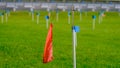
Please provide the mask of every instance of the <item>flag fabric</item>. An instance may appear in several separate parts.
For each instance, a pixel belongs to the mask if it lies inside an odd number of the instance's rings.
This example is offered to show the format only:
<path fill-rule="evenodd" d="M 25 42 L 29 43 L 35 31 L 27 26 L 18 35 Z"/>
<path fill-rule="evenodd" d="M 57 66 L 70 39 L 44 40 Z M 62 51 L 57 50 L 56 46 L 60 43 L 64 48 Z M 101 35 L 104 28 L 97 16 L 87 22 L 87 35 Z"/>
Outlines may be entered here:
<path fill-rule="evenodd" d="M 43 63 L 47 63 L 53 60 L 53 56 L 52 43 L 52 31 L 53 25 L 51 23 L 50 26 L 46 40 L 44 51 L 43 58 Z"/>

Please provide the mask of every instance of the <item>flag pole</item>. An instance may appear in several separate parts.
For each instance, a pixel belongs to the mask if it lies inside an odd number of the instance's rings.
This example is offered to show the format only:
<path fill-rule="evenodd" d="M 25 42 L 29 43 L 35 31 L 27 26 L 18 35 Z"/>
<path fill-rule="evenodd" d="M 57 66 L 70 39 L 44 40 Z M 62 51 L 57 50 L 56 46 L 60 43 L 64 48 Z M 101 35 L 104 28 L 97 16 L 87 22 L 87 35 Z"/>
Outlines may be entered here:
<path fill-rule="evenodd" d="M 82 19 L 82 15 L 80 10 L 80 22 Z"/>
<path fill-rule="evenodd" d="M 68 24 L 70 24 L 70 15 L 68 15 Z"/>
<path fill-rule="evenodd" d="M 4 17 L 2 14 L 1 19 L 2 24 L 4 20 L 3 21 Z"/>
<path fill-rule="evenodd" d="M 56 19 L 58 23 L 58 10 L 56 13 Z"/>
<path fill-rule="evenodd" d="M 101 15 L 99 15 L 99 25 L 101 22 Z"/>
<path fill-rule="evenodd" d="M 76 41 L 75 36 L 74 23 L 74 6 L 72 6 L 72 34 L 73 38 L 72 36 L 73 40 L 73 68 L 76 68 L 76 44 L 74 43 L 76 43 L 75 39 Z"/>
<path fill-rule="evenodd" d="M 37 25 L 39 22 L 39 15 L 37 15 Z"/>
<path fill-rule="evenodd" d="M 32 12 L 32 21 L 34 21 L 34 12 Z"/>
<path fill-rule="evenodd" d="M 95 19 L 93 19 L 93 31 L 95 28 Z"/>
<path fill-rule="evenodd" d="M 48 24 L 49 20 L 47 18 L 46 23 L 46 27 L 48 30 Z"/>
<path fill-rule="evenodd" d="M 6 13 L 6 23 L 8 20 L 8 14 L 7 5 L 7 1 L 6 3 L 5 11 Z"/>
<path fill-rule="evenodd" d="M 94 31 L 95 27 L 96 16 L 94 15 L 92 16 L 93 20 L 92 27 L 93 25 L 93 29 Z"/>
<path fill-rule="evenodd" d="M 8 20 L 8 13 L 6 11 L 6 23 Z"/>

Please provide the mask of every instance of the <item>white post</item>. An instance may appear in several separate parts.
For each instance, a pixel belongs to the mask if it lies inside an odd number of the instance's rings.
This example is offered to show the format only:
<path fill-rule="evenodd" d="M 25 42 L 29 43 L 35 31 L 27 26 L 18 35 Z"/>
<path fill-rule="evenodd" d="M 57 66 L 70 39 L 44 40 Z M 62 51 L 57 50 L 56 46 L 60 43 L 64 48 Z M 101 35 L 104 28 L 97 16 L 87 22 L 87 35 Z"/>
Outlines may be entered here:
<path fill-rule="evenodd" d="M 75 44 L 77 47 L 77 33 L 75 31 Z"/>
<path fill-rule="evenodd" d="M 68 24 L 70 24 L 70 15 L 68 15 Z"/>
<path fill-rule="evenodd" d="M 101 22 L 101 15 L 99 15 L 99 25 Z"/>
<path fill-rule="evenodd" d="M 47 18 L 46 20 L 46 27 L 48 30 L 48 24 L 49 20 Z"/>
<path fill-rule="evenodd" d="M 3 21 L 4 16 L 2 14 L 1 19 L 2 24 L 4 20 Z"/>
<path fill-rule="evenodd" d="M 100 16 L 100 20 L 102 23 L 103 17 L 103 16 Z"/>
<path fill-rule="evenodd" d="M 75 39 L 76 41 L 75 36 L 75 30 L 73 28 L 73 66 L 74 64 L 73 68 L 76 68 L 76 45 L 74 44 L 76 43 Z"/>
<path fill-rule="evenodd" d="M 56 19 L 58 22 L 58 12 L 56 15 Z"/>
<path fill-rule="evenodd" d="M 51 14 L 50 10 L 49 9 L 48 15 L 50 18 Z"/>
<path fill-rule="evenodd" d="M 82 15 L 80 11 L 80 22 L 82 19 Z"/>
<path fill-rule="evenodd" d="M 39 24 L 39 15 L 37 15 L 37 24 Z"/>
<path fill-rule="evenodd" d="M 93 19 L 93 31 L 95 28 L 95 19 Z"/>
<path fill-rule="evenodd" d="M 34 13 L 32 11 L 32 21 L 34 21 Z"/>
<path fill-rule="evenodd" d="M 65 1 L 64 4 L 63 11 L 65 11 Z"/>
<path fill-rule="evenodd" d="M 73 39 L 72 37 L 73 41 L 73 68 L 76 68 L 76 49 L 75 42 L 76 44 L 75 39 L 76 41 L 75 36 L 74 23 L 74 6 L 72 6 L 72 33 L 73 37 L 72 35 Z"/>
<path fill-rule="evenodd" d="M 6 12 L 6 23 L 8 20 L 8 14 Z"/>

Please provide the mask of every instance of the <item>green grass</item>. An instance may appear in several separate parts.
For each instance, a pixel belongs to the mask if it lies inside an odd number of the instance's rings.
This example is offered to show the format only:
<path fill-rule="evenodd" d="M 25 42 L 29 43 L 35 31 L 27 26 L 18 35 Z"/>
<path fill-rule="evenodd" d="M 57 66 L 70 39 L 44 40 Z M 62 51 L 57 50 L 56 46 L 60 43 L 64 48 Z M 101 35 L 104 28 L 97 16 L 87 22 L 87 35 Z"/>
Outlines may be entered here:
<path fill-rule="evenodd" d="M 40 17 L 40 23 L 36 25 L 36 14 L 35 17 L 35 21 L 31 21 L 31 16 L 29 16 L 28 12 L 11 12 L 11 14 L 8 19 L 8 21 L 6 24 L 5 19 L 3 25 L 0 20 L 0 68 L 73 68 L 72 55 L 72 35 L 71 24 L 68 24 L 67 20 L 67 12 L 60 12 L 59 15 L 59 20 L 57 23 L 55 12 L 52 12 L 51 15 L 50 22 L 54 23 L 53 24 L 53 47 L 54 59 L 52 62 L 45 64 L 42 63 L 43 54 L 45 42 L 48 30 L 46 27 L 45 15 L 47 15 L 47 12 L 42 12 L 41 10 Z M 82 14 L 82 21 L 79 20 L 79 13 L 75 11 L 75 16 L 74 21 L 75 25 L 81 26 L 80 27 L 80 31 L 81 32 L 77 33 L 78 39 L 78 44 L 76 49 L 77 55 L 77 68 L 119 68 L 120 66 L 120 17 L 117 12 L 106 12 L 102 22 L 100 25 L 98 22 L 98 13 L 96 12 L 88 12 L 86 17 L 85 13 Z M 97 15 L 96 23 L 96 27 L 95 30 L 92 30 L 92 18 L 91 18 L 93 14 Z"/>

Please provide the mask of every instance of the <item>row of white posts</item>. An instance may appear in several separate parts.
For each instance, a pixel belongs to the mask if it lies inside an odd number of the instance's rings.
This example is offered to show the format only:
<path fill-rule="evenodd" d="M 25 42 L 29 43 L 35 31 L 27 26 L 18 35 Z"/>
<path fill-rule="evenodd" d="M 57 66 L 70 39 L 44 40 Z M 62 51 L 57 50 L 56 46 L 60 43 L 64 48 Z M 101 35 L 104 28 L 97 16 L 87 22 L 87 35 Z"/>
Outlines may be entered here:
<path fill-rule="evenodd" d="M 4 17 L 5 15 L 6 24 L 8 21 L 8 16 L 10 16 L 10 12 L 8 11 L 7 10 L 4 14 L 4 12 L 0 13 L 1 19 L 1 23 L 4 23 Z"/>
<path fill-rule="evenodd" d="M 102 22 L 104 14 L 104 12 L 100 12 L 99 14 L 98 21 L 99 24 Z M 94 30 L 95 29 L 96 17 L 94 14 L 92 17 L 93 20 L 92 25 L 92 29 Z M 47 13 L 49 14 L 45 17 L 46 21 L 46 28 L 48 28 L 48 25 L 50 16 L 50 12 Z M 72 23 L 71 22 L 71 19 L 70 21 L 71 17 L 71 13 L 72 12 L 68 11 L 68 24 Z M 40 14 L 41 13 L 36 13 L 37 18 L 36 21 L 38 25 L 40 21 L 39 22 Z M 32 21 L 34 21 L 34 12 L 32 11 L 28 13 L 30 14 L 28 15 L 32 15 Z M 56 12 L 56 21 L 60 20 L 59 19 L 59 14 L 57 10 Z M 81 10 L 79 14 L 80 20 L 81 22 L 82 20 L 82 14 Z M 2 23 L 3 21 L 3 16 L 1 16 L 2 21 L 1 19 Z M 7 21 L 7 13 L 6 15 L 6 23 Z M 118 15 L 120 16 L 120 11 Z M 87 12 L 84 13 L 87 15 Z"/>

